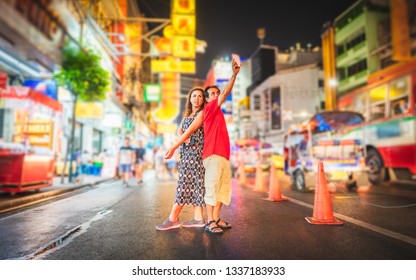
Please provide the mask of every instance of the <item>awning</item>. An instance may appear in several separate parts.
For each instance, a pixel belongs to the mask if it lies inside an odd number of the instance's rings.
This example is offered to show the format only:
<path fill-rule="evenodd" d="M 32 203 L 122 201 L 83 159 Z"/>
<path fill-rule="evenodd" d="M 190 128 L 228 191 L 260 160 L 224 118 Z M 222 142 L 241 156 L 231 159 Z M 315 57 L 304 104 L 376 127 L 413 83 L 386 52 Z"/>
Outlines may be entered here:
<path fill-rule="evenodd" d="M 48 107 L 55 111 L 62 111 L 62 104 L 56 100 L 48 96 L 47 96 L 40 92 L 34 90 L 28 87 L 18 86 L 8 86 L 6 89 L 0 88 L 0 99 L 6 99 L 6 101 L 13 101 L 13 99 L 18 100 L 30 100 Z M 12 104 L 12 102 L 6 102 L 6 104 Z M 14 107 L 12 106 L 6 106 L 4 107 Z M 4 102 L 0 102 L 1 105 Z"/>

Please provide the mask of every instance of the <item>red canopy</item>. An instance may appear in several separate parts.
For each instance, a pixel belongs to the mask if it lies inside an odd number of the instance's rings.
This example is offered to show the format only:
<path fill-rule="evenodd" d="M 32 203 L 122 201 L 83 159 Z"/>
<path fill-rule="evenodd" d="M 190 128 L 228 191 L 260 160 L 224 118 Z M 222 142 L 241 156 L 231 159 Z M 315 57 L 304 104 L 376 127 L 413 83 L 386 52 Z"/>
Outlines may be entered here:
<path fill-rule="evenodd" d="M 5 88 L 0 88 L 0 98 L 19 99 L 30 99 L 36 102 L 51 108 L 56 111 L 62 111 L 62 104 L 56 100 L 42 93 L 32 89 L 30 87 L 18 86 L 9 86 Z"/>

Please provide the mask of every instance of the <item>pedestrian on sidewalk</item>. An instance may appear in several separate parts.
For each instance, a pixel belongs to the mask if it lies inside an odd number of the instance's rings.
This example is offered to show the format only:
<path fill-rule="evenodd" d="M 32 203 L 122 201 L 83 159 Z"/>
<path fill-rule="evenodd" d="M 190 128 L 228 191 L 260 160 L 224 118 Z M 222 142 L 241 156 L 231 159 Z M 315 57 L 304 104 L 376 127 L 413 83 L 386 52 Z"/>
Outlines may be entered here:
<path fill-rule="evenodd" d="M 223 233 L 223 229 L 231 228 L 230 224 L 221 220 L 220 215 L 221 208 L 223 204 L 228 206 L 231 200 L 231 187 L 230 152 L 230 141 L 224 116 L 221 107 L 224 102 L 231 92 L 237 75 L 241 67 L 240 63 L 233 58 L 232 63 L 233 73 L 222 92 L 217 86 L 208 86 L 204 92 L 207 103 L 204 107 L 203 111 L 198 115 L 189 127 L 167 152 L 165 158 L 170 158 L 174 152 L 184 140 L 204 123 L 204 144 L 202 157 L 205 170 L 205 175 L 204 179 L 206 192 L 204 197 L 206 205 L 208 222 L 205 226 L 205 231 L 209 233 L 218 234 Z"/>
<path fill-rule="evenodd" d="M 77 154 L 77 169 L 76 182 L 81 182 L 85 180 L 86 175 L 88 175 L 90 174 L 90 170 L 91 158 L 87 150 L 82 151 L 84 152 L 79 151 L 79 154 Z"/>
<path fill-rule="evenodd" d="M 144 147 L 143 146 L 143 141 L 140 137 L 137 142 L 137 146 L 134 151 L 135 151 L 135 176 L 138 184 L 142 184 L 143 182 L 143 171 L 144 163 L 145 159 L 144 158 L 146 151 Z"/>
<path fill-rule="evenodd" d="M 127 186 L 128 188 L 129 184 L 129 182 L 131 171 L 131 166 L 133 165 L 135 156 L 134 151 L 130 144 L 130 138 L 126 136 L 124 140 L 124 146 L 120 147 L 117 160 L 117 164 L 119 172 L 119 174 L 123 180 L 123 184 Z"/>
<path fill-rule="evenodd" d="M 204 145 L 204 135 L 203 126 L 199 126 L 183 143 L 180 148 L 180 157 L 178 169 L 178 181 L 173 205 L 168 218 L 163 223 L 156 226 L 156 230 L 167 230 L 177 228 L 181 226 L 179 219 L 179 214 L 185 205 L 192 205 L 194 209 L 193 219 L 182 224 L 185 227 L 205 227 L 205 222 L 203 216 L 203 208 L 205 205 L 204 197 L 205 193 L 204 178 L 205 171 L 202 159 L 202 149 Z M 179 137 L 187 130 L 198 114 L 200 114 L 205 104 L 204 91 L 202 88 L 193 88 L 188 95 L 184 117 L 178 130 Z"/>

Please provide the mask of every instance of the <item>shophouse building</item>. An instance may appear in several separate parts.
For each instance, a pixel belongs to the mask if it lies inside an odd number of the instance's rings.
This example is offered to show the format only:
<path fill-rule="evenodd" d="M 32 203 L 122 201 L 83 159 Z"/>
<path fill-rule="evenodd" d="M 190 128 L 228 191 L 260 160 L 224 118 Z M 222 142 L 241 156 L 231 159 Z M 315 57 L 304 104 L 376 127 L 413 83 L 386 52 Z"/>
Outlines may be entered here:
<path fill-rule="evenodd" d="M 0 61 L 0 139 L 4 142 L 14 142 L 51 149 L 57 154 L 63 149 L 61 144 L 63 125 L 62 116 L 64 109 L 62 105 L 58 100 L 58 86 L 52 79 L 52 74 L 57 68 L 61 59 L 61 50 L 68 35 L 62 16 L 53 12 L 52 1 L 43 2 L 37 1 L 0 1 Z"/>
<path fill-rule="evenodd" d="M 101 57 L 101 67 L 109 73 L 110 85 L 104 101 L 91 103 L 78 102 L 77 106 L 74 150 L 86 150 L 91 154 L 98 153 L 105 149 L 115 152 L 125 135 L 135 138 L 142 134 L 146 137 L 152 134 L 148 128 L 147 105 L 142 101 L 143 95 L 142 83 L 150 80 L 149 62 L 145 62 L 141 57 L 142 51 L 146 51 L 147 44 L 142 44 L 141 35 L 147 28 L 146 24 L 137 24 L 140 13 L 136 1 L 101 1 L 92 3 L 85 1 L 64 1 L 60 0 L 42 1 L 0 1 L 0 45 L 0 139 L 7 142 L 22 142 L 22 130 L 26 136 L 29 131 L 29 145 L 41 145 L 52 150 L 61 158 L 66 154 L 67 143 L 69 138 L 73 104 L 73 94 L 64 88 L 58 87 L 52 76 L 60 68 L 62 48 L 68 43 L 89 48 Z M 136 19 L 132 24 L 126 19 Z"/>

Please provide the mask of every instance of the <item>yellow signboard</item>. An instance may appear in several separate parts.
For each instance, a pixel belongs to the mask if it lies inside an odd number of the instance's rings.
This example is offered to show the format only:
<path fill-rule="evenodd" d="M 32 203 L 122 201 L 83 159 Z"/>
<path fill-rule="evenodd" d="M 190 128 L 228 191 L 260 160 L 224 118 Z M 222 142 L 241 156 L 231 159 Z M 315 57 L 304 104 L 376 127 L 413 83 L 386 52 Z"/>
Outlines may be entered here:
<path fill-rule="evenodd" d="M 175 134 L 177 130 L 177 125 L 173 123 L 172 124 L 158 123 L 157 124 L 157 133 L 160 134 L 172 133 Z"/>
<path fill-rule="evenodd" d="M 173 37 L 174 32 L 173 27 L 172 25 L 170 25 L 166 26 L 163 30 L 163 34 L 165 38 L 170 39 Z"/>
<path fill-rule="evenodd" d="M 173 0 L 172 5 L 172 13 L 189 14 L 195 14 L 195 8 L 196 10 L 195 2 L 197 1 L 193 0 Z"/>
<path fill-rule="evenodd" d="M 172 52 L 174 57 L 183 58 L 188 58 L 192 59 L 195 58 L 196 48 L 195 41 L 195 37 L 191 36 L 180 36 L 176 35 L 173 37 L 172 44 Z"/>
<path fill-rule="evenodd" d="M 158 122 L 167 124 L 172 123 L 179 113 L 180 104 L 179 100 L 180 86 L 180 73 L 161 73 L 160 75 L 163 93 L 161 103 L 160 101 L 159 106 L 153 113 L 153 118 Z"/>
<path fill-rule="evenodd" d="M 151 62 L 151 71 L 154 73 L 173 72 L 177 73 L 190 74 L 195 74 L 196 70 L 196 68 L 195 61 L 190 61 L 168 60 L 160 60 L 152 59 Z"/>
<path fill-rule="evenodd" d="M 99 102 L 77 102 L 76 107 L 76 117 L 79 118 L 102 118 L 104 109 L 103 107 L 103 103 Z"/>
<path fill-rule="evenodd" d="M 150 51 L 152 56 L 170 55 L 172 54 L 172 50 L 171 39 L 166 38 L 166 37 L 153 36 L 149 39 L 151 40 Z"/>
<path fill-rule="evenodd" d="M 172 24 L 175 36 L 176 35 L 195 35 L 196 29 L 196 20 L 195 15 L 194 15 L 173 14 L 172 17 Z"/>

